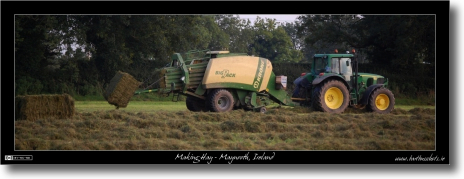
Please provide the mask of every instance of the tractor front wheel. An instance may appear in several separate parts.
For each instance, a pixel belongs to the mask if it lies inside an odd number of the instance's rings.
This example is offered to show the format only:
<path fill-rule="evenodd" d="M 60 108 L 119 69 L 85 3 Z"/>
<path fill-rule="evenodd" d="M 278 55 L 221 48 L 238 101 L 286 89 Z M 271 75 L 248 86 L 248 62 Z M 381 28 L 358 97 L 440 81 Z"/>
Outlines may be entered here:
<path fill-rule="evenodd" d="M 215 89 L 209 94 L 207 99 L 208 107 L 212 112 L 227 112 L 232 110 L 234 106 L 234 99 L 232 95 L 228 90 L 224 89 Z"/>
<path fill-rule="evenodd" d="M 346 109 L 349 104 L 349 93 L 347 88 L 341 81 L 335 80 L 330 80 L 318 85 L 314 90 L 312 94 L 312 99 L 314 109 L 318 111 L 334 113 L 342 113 Z"/>
<path fill-rule="evenodd" d="M 389 90 L 385 88 L 381 87 L 383 88 L 379 88 L 372 92 L 371 96 L 369 98 L 367 108 L 368 111 L 380 113 L 389 113 L 394 109 L 395 99 L 393 93 Z"/>

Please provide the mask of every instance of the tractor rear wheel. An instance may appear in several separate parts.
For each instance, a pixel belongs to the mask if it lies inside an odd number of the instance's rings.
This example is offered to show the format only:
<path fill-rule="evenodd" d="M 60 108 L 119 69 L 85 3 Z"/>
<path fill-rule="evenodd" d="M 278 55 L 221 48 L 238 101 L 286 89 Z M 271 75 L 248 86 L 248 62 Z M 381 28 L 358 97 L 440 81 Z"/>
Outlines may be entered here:
<path fill-rule="evenodd" d="M 329 80 L 321 84 L 320 84 L 314 88 L 311 99 L 313 104 L 314 109 L 318 111 L 334 113 L 342 113 L 346 109 L 349 104 L 349 93 L 347 88 L 341 81 L 335 80 Z"/>
<path fill-rule="evenodd" d="M 195 112 L 199 112 L 201 111 L 206 112 L 207 110 L 206 106 L 204 101 L 199 99 L 195 97 L 189 96 L 187 96 L 186 99 L 186 105 L 189 110 Z"/>
<path fill-rule="evenodd" d="M 224 89 L 215 89 L 208 95 L 207 102 L 209 110 L 213 112 L 227 112 L 232 110 L 234 106 L 234 99 L 232 95 L 228 90 Z"/>
<path fill-rule="evenodd" d="M 369 98 L 367 108 L 368 111 L 380 113 L 389 113 L 394 109 L 395 99 L 393 93 L 389 90 L 385 88 L 382 87 L 375 90 L 374 90 Z"/>

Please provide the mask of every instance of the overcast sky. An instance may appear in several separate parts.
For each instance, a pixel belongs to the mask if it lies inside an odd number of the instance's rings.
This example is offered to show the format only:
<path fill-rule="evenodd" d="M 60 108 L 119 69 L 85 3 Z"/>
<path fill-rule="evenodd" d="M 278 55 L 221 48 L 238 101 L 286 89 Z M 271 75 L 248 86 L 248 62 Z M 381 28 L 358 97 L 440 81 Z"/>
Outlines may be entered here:
<path fill-rule="evenodd" d="M 246 15 L 239 14 L 239 17 L 242 19 L 249 19 L 251 22 L 253 24 L 257 17 L 258 16 L 261 18 L 267 18 L 276 19 L 277 22 L 294 22 L 298 16 L 302 15 L 301 14 L 289 15 L 268 15 L 264 14 Z"/>

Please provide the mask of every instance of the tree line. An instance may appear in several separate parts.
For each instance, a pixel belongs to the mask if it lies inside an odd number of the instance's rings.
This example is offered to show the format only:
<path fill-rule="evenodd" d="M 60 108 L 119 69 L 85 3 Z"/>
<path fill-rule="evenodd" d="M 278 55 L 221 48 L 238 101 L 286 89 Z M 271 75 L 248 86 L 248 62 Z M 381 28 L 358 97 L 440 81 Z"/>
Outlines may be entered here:
<path fill-rule="evenodd" d="M 106 86 L 117 71 L 126 71 L 147 85 L 156 80 L 155 68 L 161 68 L 170 61 L 170 55 L 195 49 L 224 50 L 267 58 L 273 62 L 275 70 L 292 74 L 285 74 L 289 76 L 298 76 L 302 71 L 291 70 L 298 64 L 310 68 L 310 60 L 315 53 L 331 53 L 335 48 L 342 52 L 355 48 L 360 62 L 369 66 L 366 70 L 394 78 L 400 91 L 410 87 L 409 82 L 417 91 L 427 91 L 434 88 L 435 46 L 435 17 L 430 15 L 302 15 L 292 23 L 280 23 L 273 19 L 258 17 L 253 24 L 248 20 L 240 19 L 239 15 L 28 15 L 15 15 L 15 95 L 32 94 L 65 93 L 73 95 L 101 95 Z M 421 76 L 426 82 L 418 80 L 407 81 L 414 76 Z"/>

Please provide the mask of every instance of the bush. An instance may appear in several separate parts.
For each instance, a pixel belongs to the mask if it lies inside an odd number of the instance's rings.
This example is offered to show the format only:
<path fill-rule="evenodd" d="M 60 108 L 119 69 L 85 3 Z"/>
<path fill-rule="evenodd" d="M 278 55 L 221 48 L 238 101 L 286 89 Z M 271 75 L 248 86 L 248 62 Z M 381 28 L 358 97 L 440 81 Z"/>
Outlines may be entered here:
<path fill-rule="evenodd" d="M 434 66 L 428 65 L 424 65 L 418 64 L 408 71 L 398 71 L 395 69 L 389 69 L 389 67 L 379 66 L 375 64 L 370 63 L 368 64 L 359 64 L 359 72 L 362 72 L 378 74 L 386 77 L 389 81 L 389 88 L 394 92 L 395 96 L 401 96 L 401 94 L 411 98 L 415 98 L 421 96 L 417 94 L 428 94 L 430 90 L 435 90 L 435 79 L 433 75 L 435 70 Z"/>
<path fill-rule="evenodd" d="M 15 81 L 15 91 L 16 95 L 24 95 L 39 94 L 41 93 L 43 88 L 43 84 L 38 80 L 34 78 L 27 76 L 26 77 L 22 77 Z"/>

